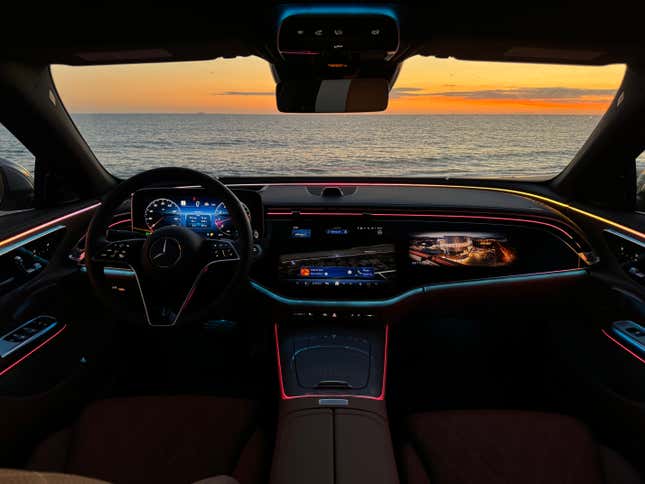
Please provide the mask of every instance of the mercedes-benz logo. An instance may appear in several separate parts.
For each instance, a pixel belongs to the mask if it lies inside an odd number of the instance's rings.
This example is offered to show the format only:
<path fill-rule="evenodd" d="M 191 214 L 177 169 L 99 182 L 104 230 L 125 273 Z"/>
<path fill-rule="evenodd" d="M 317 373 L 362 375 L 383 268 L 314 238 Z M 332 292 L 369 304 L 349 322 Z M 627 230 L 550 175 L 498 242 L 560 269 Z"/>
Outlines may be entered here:
<path fill-rule="evenodd" d="M 160 268 L 169 268 L 175 265 L 181 257 L 182 249 L 181 251 L 181 246 L 175 238 L 163 237 L 153 242 L 149 249 L 149 256 L 152 264 Z"/>

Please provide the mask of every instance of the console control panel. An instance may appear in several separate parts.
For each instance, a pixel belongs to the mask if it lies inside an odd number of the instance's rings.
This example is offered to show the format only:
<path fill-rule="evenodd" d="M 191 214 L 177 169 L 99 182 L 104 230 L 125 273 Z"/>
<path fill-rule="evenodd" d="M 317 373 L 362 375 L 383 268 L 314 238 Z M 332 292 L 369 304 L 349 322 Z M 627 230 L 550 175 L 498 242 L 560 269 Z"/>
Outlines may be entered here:
<path fill-rule="evenodd" d="M 299 321 L 333 321 L 338 320 L 361 321 L 372 321 L 377 320 L 378 317 L 376 313 L 372 312 L 350 311 L 340 311 L 329 309 L 331 310 L 300 310 L 292 311 L 290 315 L 292 320 Z"/>

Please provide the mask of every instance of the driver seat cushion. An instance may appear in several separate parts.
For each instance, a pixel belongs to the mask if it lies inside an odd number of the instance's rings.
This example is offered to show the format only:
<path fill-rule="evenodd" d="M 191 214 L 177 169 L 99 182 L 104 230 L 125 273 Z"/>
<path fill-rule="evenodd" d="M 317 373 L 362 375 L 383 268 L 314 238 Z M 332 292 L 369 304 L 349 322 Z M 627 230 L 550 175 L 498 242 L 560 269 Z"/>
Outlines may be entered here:
<path fill-rule="evenodd" d="M 407 441 L 399 451 L 400 465 L 406 484 L 510 484 L 514 483 L 533 484 L 643 484 L 639 474 L 618 454 L 597 444 L 588 429 L 581 423 L 571 418 L 559 415 L 533 412 L 507 411 L 452 411 L 416 414 L 408 418 L 406 427 Z"/>
<path fill-rule="evenodd" d="M 270 450 L 267 435 L 258 425 L 258 407 L 252 402 L 240 399 L 194 396 L 165 396 L 110 399 L 96 402 L 87 407 L 74 425 L 51 436 L 37 447 L 28 465 L 33 470 L 68 473 L 119 483 L 189 483 L 221 474 L 233 475 L 241 484 L 254 484 L 266 481 L 270 464 Z"/>

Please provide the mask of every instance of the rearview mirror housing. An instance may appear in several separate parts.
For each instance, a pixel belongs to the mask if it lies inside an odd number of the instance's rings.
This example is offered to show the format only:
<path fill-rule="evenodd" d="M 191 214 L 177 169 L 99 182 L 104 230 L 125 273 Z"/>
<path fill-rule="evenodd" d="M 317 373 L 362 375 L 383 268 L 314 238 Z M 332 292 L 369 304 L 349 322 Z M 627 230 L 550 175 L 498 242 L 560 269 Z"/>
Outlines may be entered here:
<path fill-rule="evenodd" d="M 279 82 L 276 87 L 277 107 L 280 112 L 291 113 L 336 113 L 384 111 L 387 107 L 389 98 L 389 80 L 380 78 L 359 78 L 355 79 L 296 80 L 287 80 Z"/>

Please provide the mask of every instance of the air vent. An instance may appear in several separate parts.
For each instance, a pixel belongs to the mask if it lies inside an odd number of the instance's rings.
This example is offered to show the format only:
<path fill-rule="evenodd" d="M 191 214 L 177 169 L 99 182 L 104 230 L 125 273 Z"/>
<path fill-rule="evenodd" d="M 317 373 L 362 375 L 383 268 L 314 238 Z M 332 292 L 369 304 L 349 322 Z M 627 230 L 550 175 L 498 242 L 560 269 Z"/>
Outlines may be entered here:
<path fill-rule="evenodd" d="M 324 197 L 335 198 L 342 197 L 345 195 L 344 194 L 343 190 L 339 187 L 325 187 L 322 191 L 321 196 Z"/>

